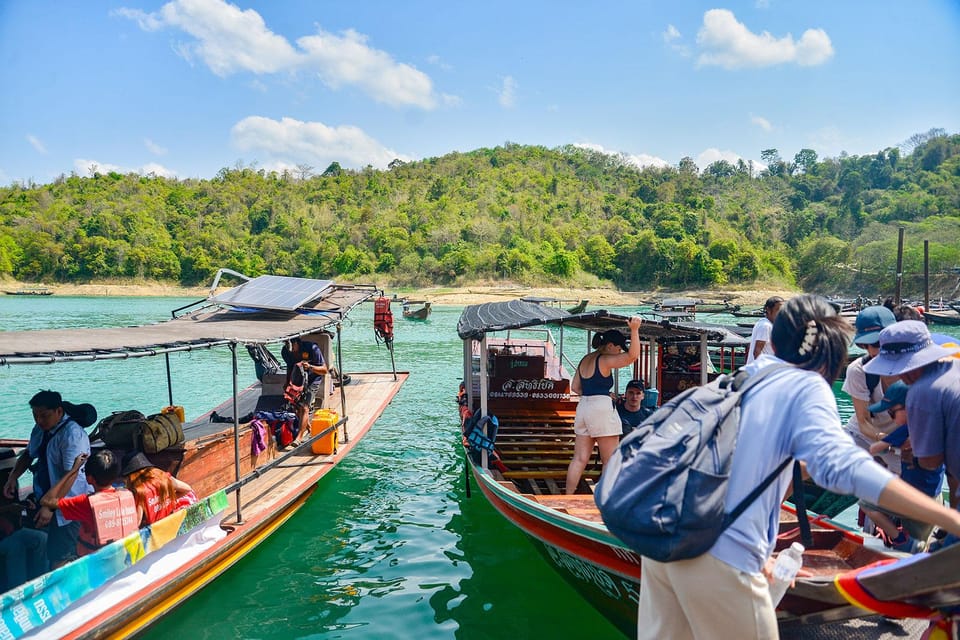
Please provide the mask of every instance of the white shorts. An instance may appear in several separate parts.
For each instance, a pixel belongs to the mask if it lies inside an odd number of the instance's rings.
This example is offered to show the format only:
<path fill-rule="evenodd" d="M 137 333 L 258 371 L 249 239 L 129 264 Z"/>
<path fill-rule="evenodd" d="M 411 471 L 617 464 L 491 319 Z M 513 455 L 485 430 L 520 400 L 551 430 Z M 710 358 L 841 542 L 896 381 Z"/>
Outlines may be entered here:
<path fill-rule="evenodd" d="M 621 421 L 610 396 L 606 395 L 582 396 L 579 401 L 575 417 L 574 428 L 575 434 L 590 437 L 619 436 L 622 432 Z"/>

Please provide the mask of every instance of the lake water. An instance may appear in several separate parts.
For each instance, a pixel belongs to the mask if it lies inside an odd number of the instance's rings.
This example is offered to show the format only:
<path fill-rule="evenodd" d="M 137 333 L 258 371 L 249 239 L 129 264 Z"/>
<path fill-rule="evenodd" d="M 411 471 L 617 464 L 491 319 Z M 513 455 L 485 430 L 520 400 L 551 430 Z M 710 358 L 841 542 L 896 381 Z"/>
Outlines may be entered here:
<path fill-rule="evenodd" d="M 463 453 L 459 445 L 455 393 L 461 373 L 461 345 L 455 330 L 461 307 L 434 306 L 430 319 L 421 323 L 397 318 L 395 352 L 398 369 L 411 371 L 411 377 L 374 427 L 348 458 L 322 480 L 308 503 L 283 527 L 230 570 L 145 634 L 147 638 L 233 639 L 304 638 L 460 638 L 472 640 L 511 638 L 622 638 L 618 631 L 583 601 L 539 556 L 523 534 L 500 517 L 475 490 L 472 499 L 465 498 Z M 54 388 L 73 402 L 94 402 L 102 415 L 129 407 L 152 413 L 168 403 L 164 358 L 146 358 L 121 362 L 0 368 L 0 401 L 5 409 L 0 422 L 0 436 L 26 437 L 32 424 L 27 401 L 39 388 Z M 49 327 L 121 326 L 168 319 L 170 310 L 194 300 L 175 298 L 7 298 L 0 299 L 0 327 L 6 330 Z M 194 417 L 230 394 L 227 350 L 171 355 L 175 401 Z M 363 305 L 344 326 L 344 370 L 388 369 L 389 353 L 373 341 L 372 305 Z M 253 366 L 241 351 L 242 379 L 253 381 Z M 849 414 L 850 403 L 840 398 L 841 412 Z"/>

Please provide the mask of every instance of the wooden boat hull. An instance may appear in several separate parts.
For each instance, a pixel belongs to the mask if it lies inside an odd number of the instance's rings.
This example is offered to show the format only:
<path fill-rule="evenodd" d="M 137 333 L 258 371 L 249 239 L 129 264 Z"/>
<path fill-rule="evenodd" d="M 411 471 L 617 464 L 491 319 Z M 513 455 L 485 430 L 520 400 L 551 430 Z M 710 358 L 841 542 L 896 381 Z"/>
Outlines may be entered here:
<path fill-rule="evenodd" d="M 579 593 L 628 636 L 635 632 L 640 576 L 640 558 L 611 534 L 602 523 L 594 523 L 539 504 L 532 496 L 521 494 L 500 484 L 488 473 L 471 464 L 474 479 L 491 505 L 508 520 L 528 535 L 545 559 Z M 588 501 L 592 504 L 592 496 L 571 496 L 570 503 Z M 562 496 L 542 496 L 549 499 Z"/>
<path fill-rule="evenodd" d="M 404 309 L 402 313 L 404 318 L 408 319 L 417 320 L 424 320 L 428 318 L 430 314 L 431 309 L 427 307 L 416 310 L 409 311 Z"/>
<path fill-rule="evenodd" d="M 960 312 L 954 311 L 953 312 L 947 311 L 940 312 L 930 311 L 924 312 L 924 317 L 929 323 L 953 326 L 960 326 Z"/>

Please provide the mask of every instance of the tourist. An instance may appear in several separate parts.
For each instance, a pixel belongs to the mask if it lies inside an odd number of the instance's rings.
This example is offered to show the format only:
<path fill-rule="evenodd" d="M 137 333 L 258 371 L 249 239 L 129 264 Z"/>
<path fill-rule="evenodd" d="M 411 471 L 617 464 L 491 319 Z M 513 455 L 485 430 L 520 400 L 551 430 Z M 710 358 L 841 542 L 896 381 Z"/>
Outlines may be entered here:
<path fill-rule="evenodd" d="M 949 510 L 913 488 L 873 461 L 869 453 L 856 446 L 843 431 L 831 385 L 845 365 L 851 327 L 824 298 L 803 294 L 784 303 L 773 325 L 771 340 L 776 355 L 761 354 L 746 370 L 751 374 L 785 363 L 793 365 L 771 373 L 742 398 L 738 444 L 734 455 L 725 504 L 736 505 L 783 461 L 792 457 L 804 462 L 815 483 L 834 492 L 852 493 L 883 508 L 960 533 L 960 512 Z M 793 478 L 789 466 L 727 529 L 708 552 L 696 558 L 662 564 L 642 557 L 638 629 L 638 639 L 716 638 L 720 629 L 742 638 L 778 638 L 777 619 L 767 583 L 779 524 L 780 504 Z"/>
<path fill-rule="evenodd" d="M 876 375 L 867 375 L 864 371 L 864 365 L 879 353 L 879 336 L 882 329 L 895 323 L 894 313 L 886 307 L 878 305 L 867 307 L 858 313 L 855 323 L 856 333 L 853 340 L 855 345 L 866 351 L 866 355 L 854 359 L 847 367 L 842 390 L 850 396 L 854 410 L 845 427 L 858 445 L 867 450 L 882 438 L 884 433 L 890 433 L 895 427 L 894 421 L 886 412 L 872 413 L 868 407 L 879 402 L 883 397 L 885 389 L 897 380 L 891 377 L 884 379 Z M 896 475 L 900 470 L 900 456 L 886 451 L 876 457 Z"/>
<path fill-rule="evenodd" d="M 70 471 L 39 500 L 41 505 L 58 511 L 68 520 L 81 523 L 75 557 L 82 557 L 95 551 L 105 544 L 121 538 L 137 529 L 136 508 L 133 496 L 125 489 L 115 490 L 113 485 L 120 477 L 120 461 L 110 449 L 101 449 L 88 458 L 84 453 L 77 457 Z M 94 487 L 95 493 L 69 497 L 63 497 L 80 471 L 83 466 L 87 482 Z M 97 494 L 113 494 L 120 499 L 95 508 Z M 104 534 L 109 530 L 117 531 L 115 538 L 108 540 L 97 534 Z"/>
<path fill-rule="evenodd" d="M 323 407 L 324 397 L 323 391 L 325 376 L 328 372 L 320 347 L 316 343 L 303 340 L 298 336 L 289 340 L 289 347 L 284 345 L 281 354 L 286 364 L 287 374 L 287 385 L 291 382 L 296 366 L 301 367 L 304 376 L 303 389 L 295 405 L 295 409 L 299 430 L 293 445 L 299 444 L 310 429 L 311 420 L 310 415 L 315 403 L 319 402 L 317 408 Z"/>
<path fill-rule="evenodd" d="M 773 352 L 770 342 L 770 337 L 773 323 L 784 301 L 782 297 L 774 296 L 767 299 L 763 308 L 764 317 L 756 322 L 751 333 L 751 338 L 746 360 L 746 364 L 753 362 L 761 353 L 772 354 Z"/>
<path fill-rule="evenodd" d="M 944 470 L 943 465 L 934 471 L 921 468 L 912 453 L 905 404 L 909 387 L 899 380 L 889 387 L 880 402 L 870 406 L 870 411 L 875 414 L 888 413 L 894 420 L 896 428 L 892 432 L 880 434 L 882 439 L 870 446 L 870 452 L 875 455 L 887 450 L 901 449 L 903 458 L 901 477 L 904 481 L 934 499 L 940 495 Z M 861 507 L 879 529 L 878 533 L 887 545 L 898 551 L 914 553 L 923 549 L 932 529 L 930 525 L 898 516 L 866 503 L 861 503 Z"/>
<path fill-rule="evenodd" d="M 4 493 L 9 499 L 17 496 L 19 478 L 35 460 L 33 471 L 33 494 L 38 498 L 44 495 L 69 472 L 78 456 L 90 454 L 89 437 L 84 430 L 65 410 L 61 394 L 55 391 L 45 390 L 34 395 L 29 402 L 35 422 L 27 448 L 22 452 L 4 487 Z M 75 553 L 81 523 L 65 519 L 62 513 L 54 513 L 49 507 L 39 506 L 34 525 L 39 529 L 45 529 L 47 534 L 47 556 L 52 569 L 70 560 Z M 84 476 L 77 475 L 67 492 L 66 496 L 79 496 L 89 493 L 92 489 Z"/>
<path fill-rule="evenodd" d="M 645 388 L 644 382 L 640 379 L 635 379 L 628 382 L 623 395 L 616 403 L 616 409 L 621 421 L 621 439 L 642 423 L 647 417 L 653 413 L 654 408 L 644 406 Z"/>
<path fill-rule="evenodd" d="M 4 567 L 0 580 L 0 592 L 5 592 L 48 571 L 49 567 L 46 550 L 47 536 L 45 531 L 24 527 L 23 514 L 27 506 L 20 501 L 18 496 L 9 497 L 0 495 L 0 566 Z M 4 448 L 0 450 L 0 484 L 5 485 L 7 478 L 14 467 L 17 459 L 12 449 Z"/>
<path fill-rule="evenodd" d="M 639 328 L 642 322 L 640 317 L 634 316 L 627 320 L 631 335 L 628 349 L 627 339 L 619 329 L 609 329 L 594 335 L 590 344 L 594 350 L 583 358 L 578 365 L 571 384 L 572 391 L 580 395 L 574 421 L 575 443 L 574 456 L 568 467 L 565 488 L 566 494 L 571 495 L 576 492 L 584 469 L 589 461 L 595 445 L 599 448 L 601 460 L 604 465 L 617 447 L 622 430 L 621 422 L 610 395 L 614 383 L 612 371 L 633 364 L 640 354 Z"/>
<path fill-rule="evenodd" d="M 167 472 L 158 468 L 141 452 L 132 452 L 124 458 L 121 473 L 124 477 L 126 486 L 134 495 L 137 509 L 137 521 L 141 527 L 154 523 L 181 508 L 197 501 L 190 485 L 175 478 Z"/>
<path fill-rule="evenodd" d="M 944 463 L 951 491 L 950 500 L 952 506 L 957 507 L 957 480 L 960 476 L 960 360 L 948 357 L 957 353 L 960 349 L 936 344 L 932 339 L 926 325 L 919 321 L 907 320 L 895 324 L 883 330 L 879 337 L 880 350 L 878 356 L 865 366 L 865 372 L 898 377 L 911 388 L 906 403 L 907 416 L 913 453 L 922 469 L 934 470 Z"/>

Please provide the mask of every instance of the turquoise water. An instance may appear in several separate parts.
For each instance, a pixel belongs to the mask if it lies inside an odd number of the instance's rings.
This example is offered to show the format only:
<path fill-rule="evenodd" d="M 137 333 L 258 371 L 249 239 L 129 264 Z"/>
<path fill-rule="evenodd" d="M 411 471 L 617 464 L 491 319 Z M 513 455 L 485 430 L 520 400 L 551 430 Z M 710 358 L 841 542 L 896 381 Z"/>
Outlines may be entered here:
<path fill-rule="evenodd" d="M 618 631 L 590 607 L 541 559 L 526 538 L 494 512 L 476 491 L 470 500 L 464 496 L 464 464 L 457 440 L 456 386 L 461 374 L 461 346 L 455 330 L 461 308 L 438 306 L 424 323 L 396 319 L 397 368 L 411 371 L 408 382 L 371 431 L 346 460 L 324 478 L 307 504 L 284 526 L 239 563 L 144 635 L 149 638 L 439 638 L 622 638 Z M 40 388 L 55 388 L 74 402 L 94 401 L 102 414 L 131 407 L 151 412 L 167 404 L 164 358 L 145 358 L 123 362 L 0 368 L 0 435 L 26 437 L 32 424 L 26 400 Z M 0 299 L 0 327 L 6 329 L 57 326 L 119 326 L 168 318 L 170 310 L 193 299 L 167 298 L 7 298 Z M 176 404 L 184 405 L 188 416 L 196 415 L 230 395 L 228 351 L 171 355 Z M 364 304 L 344 327 L 344 371 L 389 368 L 389 354 L 373 342 L 372 307 Z M 253 367 L 241 352 L 242 377 L 253 381 Z M 849 403 L 841 399 L 841 412 L 850 413 Z"/>

